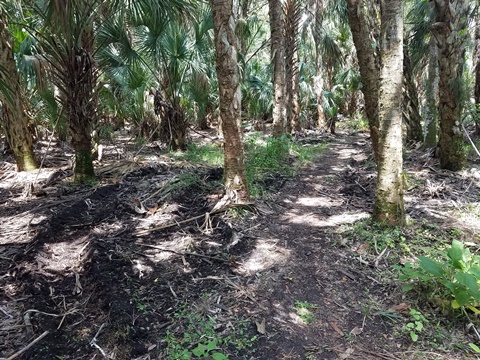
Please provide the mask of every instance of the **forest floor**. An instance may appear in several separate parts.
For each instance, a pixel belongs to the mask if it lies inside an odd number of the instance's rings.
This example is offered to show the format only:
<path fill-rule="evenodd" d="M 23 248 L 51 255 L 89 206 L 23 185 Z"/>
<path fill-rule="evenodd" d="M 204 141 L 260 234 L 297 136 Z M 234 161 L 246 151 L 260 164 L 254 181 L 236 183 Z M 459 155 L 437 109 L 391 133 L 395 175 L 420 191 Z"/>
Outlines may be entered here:
<path fill-rule="evenodd" d="M 343 132 L 333 136 L 312 132 L 295 138 L 304 146 L 325 142 L 327 150 L 314 161 L 299 168 L 292 177 L 274 173 L 262 182 L 266 191 L 250 206 L 210 212 L 221 196 L 221 168 L 175 160 L 155 147 L 148 147 L 128 160 L 136 148 L 132 144 L 106 151 L 105 159 L 95 167 L 101 181 L 93 187 L 81 187 L 71 184 L 68 147 L 46 158 L 43 170 L 29 174 L 15 173 L 13 164 L 0 161 L 0 357 L 7 359 L 209 359 L 452 359 L 475 358 L 468 343 L 479 343 L 473 332 L 466 332 L 467 319 L 456 313 L 442 313 L 439 306 L 416 293 L 403 293 L 393 265 L 401 265 L 435 249 L 444 249 L 454 238 L 466 241 L 474 252 L 480 248 L 480 171 L 477 163 L 458 173 L 439 170 L 435 158 L 413 149 L 405 153 L 406 187 L 405 198 L 409 225 L 406 229 L 382 230 L 367 223 L 374 201 L 375 173 L 369 141 L 364 134 Z M 413 343 L 408 325 L 413 323 L 418 340 Z"/>

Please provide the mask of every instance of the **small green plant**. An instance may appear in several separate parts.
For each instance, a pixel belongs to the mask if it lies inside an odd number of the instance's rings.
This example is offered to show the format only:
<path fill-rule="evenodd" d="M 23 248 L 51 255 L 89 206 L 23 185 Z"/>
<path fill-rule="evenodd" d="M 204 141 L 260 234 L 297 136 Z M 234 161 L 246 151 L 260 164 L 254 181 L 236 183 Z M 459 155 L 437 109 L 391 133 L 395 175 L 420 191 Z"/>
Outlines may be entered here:
<path fill-rule="evenodd" d="M 192 353 L 195 357 L 200 358 L 207 358 L 211 357 L 215 360 L 225 360 L 229 358 L 222 353 L 218 352 L 212 352 L 217 349 L 217 344 L 215 339 L 209 341 L 206 345 L 202 344 L 201 343 L 197 345 L 197 347 L 192 350 Z"/>
<path fill-rule="evenodd" d="M 217 331 L 222 325 L 217 323 L 214 317 L 205 312 L 198 307 L 195 309 L 187 309 L 183 306 L 175 315 L 176 321 L 179 325 L 176 331 L 168 330 L 165 340 L 167 346 L 166 350 L 169 360 L 189 360 L 195 358 L 201 358 L 219 360 L 229 359 L 228 354 L 232 354 L 240 359 L 244 351 L 248 349 L 248 355 L 255 351 L 254 346 L 257 339 L 257 335 L 251 336 L 248 330 L 248 323 L 244 321 L 232 323 L 222 332 Z"/>
<path fill-rule="evenodd" d="M 457 240 L 453 240 L 452 244 L 446 253 L 442 251 L 444 261 L 437 261 L 425 256 L 419 256 L 418 266 L 416 263 L 407 263 L 404 267 L 394 266 L 400 272 L 399 279 L 404 281 L 419 280 L 427 284 L 432 290 L 431 297 L 439 297 L 450 302 L 453 309 L 457 309 L 465 306 L 476 313 L 480 313 L 477 307 L 480 302 L 480 293 L 478 284 L 480 280 L 480 257 L 472 254 L 468 248 L 464 248 L 463 243 Z M 403 287 L 405 291 L 409 291 L 415 287 L 415 283 L 410 283 Z"/>
<path fill-rule="evenodd" d="M 413 342 L 417 341 L 419 337 L 419 333 L 424 329 L 424 325 L 429 322 L 428 321 L 422 314 L 422 313 L 414 309 L 411 309 L 409 313 L 410 317 L 410 321 L 406 324 L 403 326 L 402 330 L 409 333 L 410 336 Z"/>
<path fill-rule="evenodd" d="M 295 309 L 298 315 L 302 320 L 305 324 L 309 324 L 313 322 L 315 318 L 312 312 L 312 310 L 318 309 L 318 305 L 312 304 L 306 301 L 300 301 L 296 300 L 295 303 L 294 309 Z"/>

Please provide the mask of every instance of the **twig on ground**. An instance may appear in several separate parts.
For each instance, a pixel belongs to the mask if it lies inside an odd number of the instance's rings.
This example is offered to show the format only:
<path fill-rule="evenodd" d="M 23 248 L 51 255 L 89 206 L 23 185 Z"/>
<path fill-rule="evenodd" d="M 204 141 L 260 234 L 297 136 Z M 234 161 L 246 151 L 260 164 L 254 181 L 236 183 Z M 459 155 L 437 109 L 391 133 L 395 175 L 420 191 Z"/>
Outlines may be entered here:
<path fill-rule="evenodd" d="M 374 266 L 377 267 L 379 266 L 379 263 L 381 259 L 386 252 L 387 251 L 387 247 L 386 246 L 383 250 L 378 256 L 375 260 L 374 262 Z"/>
<path fill-rule="evenodd" d="M 462 310 L 464 314 L 467 318 L 469 322 L 469 323 L 466 328 L 467 332 L 467 333 L 472 329 L 476 336 L 479 341 L 480 341 L 480 335 L 474 324 L 471 320 L 469 316 L 464 307 L 462 307 Z"/>
<path fill-rule="evenodd" d="M 62 317 L 62 319 L 57 329 L 61 326 L 66 316 L 77 312 L 78 311 L 76 308 L 61 314 L 53 314 L 44 312 L 34 309 L 30 309 L 24 312 L 24 322 L 27 327 L 27 333 L 33 333 L 33 327 L 31 322 L 30 315 L 32 313 L 37 313 L 48 316 L 57 317 Z"/>
<path fill-rule="evenodd" d="M 96 342 L 97 338 L 104 327 L 106 323 L 103 323 L 100 327 L 99 329 L 90 343 L 91 346 L 97 348 L 103 356 L 103 357 L 107 359 L 109 358 L 107 354 L 105 352 Z"/>
<path fill-rule="evenodd" d="M 13 316 L 4 310 L 3 307 L 0 307 L 0 311 L 8 317 L 11 318 L 13 318 Z"/>
<path fill-rule="evenodd" d="M 169 252 L 173 253 L 180 256 L 195 256 L 219 261 L 223 262 L 227 262 L 230 260 L 227 260 L 217 257 L 202 254 L 190 252 L 179 252 L 174 250 L 162 248 L 158 246 L 147 244 L 143 244 L 139 243 L 141 244 L 136 244 L 140 246 L 148 247 L 162 251 Z"/>
<path fill-rule="evenodd" d="M 408 351 L 400 352 L 396 352 L 393 354 L 401 355 L 399 356 L 406 354 L 420 354 L 431 355 L 442 358 L 445 358 L 446 355 L 441 354 L 433 352 L 428 351 L 410 350 Z M 397 359 L 396 357 L 395 359 Z"/>
<path fill-rule="evenodd" d="M 361 352 L 383 359 L 388 360 L 399 360 L 401 359 L 392 354 L 386 353 L 379 353 L 368 350 L 356 345 L 355 347 Z"/>
<path fill-rule="evenodd" d="M 12 360 L 16 358 L 21 355 L 33 346 L 38 342 L 44 338 L 45 336 L 49 334 L 49 331 L 45 331 L 39 336 L 23 348 L 7 358 L 0 358 L 0 360 Z"/>

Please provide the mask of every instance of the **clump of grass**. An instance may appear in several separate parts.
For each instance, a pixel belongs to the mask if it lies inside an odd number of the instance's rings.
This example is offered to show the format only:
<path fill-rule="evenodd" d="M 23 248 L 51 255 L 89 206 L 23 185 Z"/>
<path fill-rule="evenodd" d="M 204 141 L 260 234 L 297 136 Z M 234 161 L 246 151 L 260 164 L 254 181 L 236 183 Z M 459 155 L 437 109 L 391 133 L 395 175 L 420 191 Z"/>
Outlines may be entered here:
<path fill-rule="evenodd" d="M 321 143 L 310 145 L 303 145 L 296 143 L 289 137 L 285 135 L 279 138 L 267 137 L 266 138 L 257 133 L 253 133 L 245 138 L 245 150 L 248 185 L 252 196 L 258 196 L 265 192 L 265 180 L 271 175 L 293 176 L 300 167 L 312 161 L 327 149 L 328 145 L 325 143 Z M 203 163 L 215 167 L 222 167 L 224 164 L 224 155 L 223 150 L 218 144 L 210 144 L 201 146 L 191 143 L 185 151 L 172 153 L 172 157 L 188 161 L 194 163 Z M 186 186 L 191 184 L 191 179 L 185 179 Z M 199 181 L 196 178 L 194 182 Z"/>
<path fill-rule="evenodd" d="M 300 301 L 296 300 L 295 303 L 294 309 L 295 309 L 298 315 L 303 322 L 308 325 L 308 324 L 312 323 L 315 319 L 313 312 L 315 310 L 319 307 L 315 304 L 310 303 L 306 301 Z"/>
<path fill-rule="evenodd" d="M 185 151 L 181 152 L 174 153 L 173 156 L 178 159 L 182 159 L 190 162 L 197 163 L 204 163 L 214 167 L 219 167 L 223 166 L 224 160 L 224 154 L 222 148 L 217 144 L 210 144 L 199 146 L 194 143 L 190 143 Z"/>
<path fill-rule="evenodd" d="M 326 150 L 328 145 L 323 143 L 307 146 L 303 146 L 292 141 L 290 137 L 284 135 L 279 138 L 269 137 L 265 138 L 255 133 L 247 138 L 245 146 L 246 154 L 247 179 L 251 195 L 256 196 L 261 195 L 265 190 L 262 184 L 268 176 L 277 174 L 289 177 L 294 175 L 300 166 L 312 161 L 320 154 Z"/>

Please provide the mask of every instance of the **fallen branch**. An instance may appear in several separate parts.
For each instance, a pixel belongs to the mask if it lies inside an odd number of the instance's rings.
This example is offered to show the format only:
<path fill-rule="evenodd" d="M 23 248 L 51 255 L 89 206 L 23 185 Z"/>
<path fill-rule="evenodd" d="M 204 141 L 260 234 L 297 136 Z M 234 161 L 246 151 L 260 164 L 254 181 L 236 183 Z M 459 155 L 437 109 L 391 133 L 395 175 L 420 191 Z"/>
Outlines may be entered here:
<path fill-rule="evenodd" d="M 27 345 L 23 348 L 7 358 L 0 358 L 0 360 L 12 360 L 16 358 L 21 355 L 28 350 L 37 343 L 41 340 L 47 335 L 49 334 L 49 331 L 46 331 L 43 333 Z"/>
<path fill-rule="evenodd" d="M 149 229 L 139 231 L 132 234 L 133 236 L 137 236 L 137 237 L 148 234 L 155 231 L 162 230 L 182 224 L 190 222 L 196 220 L 225 211 L 228 208 L 223 208 L 217 210 L 200 215 L 187 219 L 173 223 L 167 225 L 156 227 Z"/>
<path fill-rule="evenodd" d="M 174 250 L 162 248 L 158 246 L 148 244 L 144 244 L 140 243 L 141 244 L 136 244 L 141 246 L 148 247 L 162 251 L 169 252 L 173 253 L 180 256 L 194 256 L 215 260 L 222 262 L 229 262 L 229 260 L 226 260 L 221 258 L 197 253 L 189 252 L 179 252 Z"/>
<path fill-rule="evenodd" d="M 107 354 L 105 352 L 96 342 L 97 338 L 104 327 L 105 325 L 105 323 L 103 323 L 100 327 L 99 329 L 90 343 L 91 346 L 97 348 L 103 356 L 103 357 L 107 359 L 109 358 Z"/>

